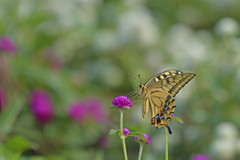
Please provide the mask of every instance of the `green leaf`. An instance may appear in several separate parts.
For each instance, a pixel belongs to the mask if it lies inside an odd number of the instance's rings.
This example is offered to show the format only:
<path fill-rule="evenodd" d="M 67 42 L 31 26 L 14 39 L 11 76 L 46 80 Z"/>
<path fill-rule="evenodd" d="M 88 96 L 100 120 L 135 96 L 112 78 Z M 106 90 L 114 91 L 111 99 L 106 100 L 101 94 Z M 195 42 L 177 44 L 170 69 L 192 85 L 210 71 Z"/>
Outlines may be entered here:
<path fill-rule="evenodd" d="M 21 151 L 14 152 L 8 149 L 8 147 L 7 149 L 5 145 L 1 144 L 0 145 L 0 160 L 19 160 L 22 153 Z"/>
<path fill-rule="evenodd" d="M 28 159 L 31 160 L 47 160 L 45 157 L 41 156 L 32 156 Z"/>
<path fill-rule="evenodd" d="M 21 156 L 22 152 L 18 152 L 14 153 L 11 157 L 10 160 L 19 160 L 20 156 Z"/>
<path fill-rule="evenodd" d="M 17 98 L 19 99 L 15 99 L 13 103 L 12 101 L 12 104 L 6 107 L 6 109 L 1 114 L 0 119 L 1 133 L 4 138 L 10 131 L 11 133 L 11 128 L 12 130 L 13 125 L 21 111 L 23 107 L 24 101 L 22 98 Z"/>
<path fill-rule="evenodd" d="M 170 121 L 174 121 L 174 120 L 179 122 L 180 123 L 184 124 L 183 123 L 183 120 L 177 117 L 172 117 Z"/>
<path fill-rule="evenodd" d="M 70 87 L 69 83 L 69 79 L 66 78 L 66 76 L 55 72 L 53 72 L 46 67 L 39 65 L 36 63 L 30 63 L 29 65 L 29 59 L 28 59 L 24 57 L 19 57 L 19 59 L 13 60 L 12 65 L 13 69 L 14 67 L 14 72 L 15 72 L 18 79 L 21 79 L 21 83 L 22 85 L 31 86 L 35 86 L 39 84 L 41 84 L 48 88 L 53 92 L 56 94 L 57 98 L 61 100 L 61 104 L 68 104 L 69 101 L 71 101 L 76 93 L 75 90 Z M 59 106 L 63 107 L 66 105 L 61 105 Z"/>
<path fill-rule="evenodd" d="M 132 107 L 126 107 L 128 106 L 121 108 L 123 110 L 128 110 Z"/>
<path fill-rule="evenodd" d="M 127 135 L 129 136 L 140 137 L 144 137 L 143 134 L 144 133 L 138 132 L 131 132 Z"/>
<path fill-rule="evenodd" d="M 47 157 L 47 160 L 65 160 L 65 158 L 63 156 L 59 155 L 51 155 Z"/>
<path fill-rule="evenodd" d="M 120 108 L 116 106 L 112 106 L 109 108 L 113 109 L 120 110 Z"/>
<path fill-rule="evenodd" d="M 22 152 L 27 150 L 31 148 L 32 145 L 31 144 L 28 140 L 23 137 L 15 135 L 15 136 L 10 137 L 5 143 L 8 149 L 15 152 Z"/>
<path fill-rule="evenodd" d="M 120 108 L 116 106 L 111 106 L 110 108 L 118 110 L 128 110 L 132 107 L 126 107 L 128 106 Z"/>
<path fill-rule="evenodd" d="M 121 133 L 119 129 L 117 130 L 111 129 L 109 132 L 110 135 L 112 135 L 116 133 L 117 134 L 120 136 L 121 136 Z"/>
<path fill-rule="evenodd" d="M 146 143 L 147 139 L 143 136 L 143 133 L 139 132 L 131 132 L 127 135 L 129 136 L 138 137 L 138 141 L 141 143 Z"/>

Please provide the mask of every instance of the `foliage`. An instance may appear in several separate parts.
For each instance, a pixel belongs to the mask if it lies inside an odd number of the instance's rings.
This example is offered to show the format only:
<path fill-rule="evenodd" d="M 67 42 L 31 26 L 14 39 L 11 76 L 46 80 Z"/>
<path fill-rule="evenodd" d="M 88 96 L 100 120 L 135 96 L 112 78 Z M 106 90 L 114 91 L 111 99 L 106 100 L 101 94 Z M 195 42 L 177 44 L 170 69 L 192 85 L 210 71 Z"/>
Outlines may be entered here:
<path fill-rule="evenodd" d="M 137 79 L 139 72 L 143 82 L 161 71 L 168 69 L 178 69 L 184 72 L 196 73 L 196 78 L 176 96 L 176 108 L 175 116 L 183 118 L 184 124 L 172 123 L 173 135 L 169 136 L 169 159 L 185 160 L 197 154 L 202 153 L 214 159 L 225 160 L 236 160 L 240 158 L 239 137 L 240 114 L 239 103 L 240 67 L 239 63 L 240 55 L 239 28 L 240 12 L 239 8 L 240 2 L 236 0 L 170 1 L 165 0 L 157 1 L 143 0 L 125 1 L 72 0 L 68 1 L 44 0 L 39 1 L 21 0 L 0 0 L 0 38 L 5 38 L 5 43 L 15 43 L 4 47 L 0 46 L 0 87 L 4 93 L 4 98 L 0 97 L 0 159 L 21 160 L 41 160 L 88 159 L 122 159 L 119 152 L 121 145 L 113 136 L 109 136 L 109 128 L 117 128 L 119 119 L 117 113 L 109 109 L 113 98 L 118 95 L 126 95 L 132 91 L 137 91 L 138 82 L 130 78 L 128 73 Z M 128 123 L 124 125 L 130 130 L 140 131 L 149 135 L 153 140 L 149 148 L 144 150 L 143 159 L 158 159 L 164 152 L 163 146 L 164 130 L 155 131 L 151 126 L 148 118 L 143 120 L 141 116 L 141 104 L 136 100 L 131 100 L 134 104 L 130 111 L 124 115 Z M 54 118 L 44 125 L 38 122 L 30 108 L 30 94 L 37 89 L 46 91 L 50 98 L 54 111 Z M 73 103 L 81 101 L 89 108 L 92 98 L 98 99 L 103 112 L 104 121 L 98 122 L 95 113 L 86 110 L 86 117 L 77 122 L 69 116 L 69 108 Z M 134 141 L 128 140 L 130 153 L 137 153 L 136 147 L 138 147 Z M 138 154 L 131 154 L 128 159 L 136 159 Z"/>

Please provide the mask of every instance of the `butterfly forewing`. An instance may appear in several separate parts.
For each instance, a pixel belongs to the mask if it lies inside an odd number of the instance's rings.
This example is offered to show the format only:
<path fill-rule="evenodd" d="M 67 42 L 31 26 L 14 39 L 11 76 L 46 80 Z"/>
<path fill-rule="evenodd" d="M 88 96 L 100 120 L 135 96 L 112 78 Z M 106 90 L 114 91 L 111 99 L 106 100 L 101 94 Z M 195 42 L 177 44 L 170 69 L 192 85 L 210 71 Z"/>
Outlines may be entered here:
<path fill-rule="evenodd" d="M 151 109 L 152 123 L 156 128 L 160 128 L 163 124 L 164 125 L 169 128 L 169 133 L 171 133 L 171 131 L 168 125 L 168 120 L 171 119 L 171 114 L 174 113 L 175 107 L 176 109 L 175 101 L 174 97 L 184 85 L 188 83 L 195 75 L 196 74 L 190 73 L 184 73 L 180 71 L 176 70 L 168 70 L 163 72 L 162 72 L 153 77 L 140 87 L 140 95 L 143 101 L 143 117 L 145 117 L 148 111 L 149 106 Z"/>
<path fill-rule="evenodd" d="M 182 73 L 169 77 L 167 77 L 163 79 L 157 80 L 157 78 L 155 78 L 156 82 L 151 84 L 147 86 L 148 91 L 159 89 L 160 91 L 164 91 L 169 93 L 170 94 L 174 97 L 182 87 L 190 81 L 195 75 L 196 74 L 188 73 Z"/>
<path fill-rule="evenodd" d="M 171 77 L 178 74 L 182 73 L 181 71 L 175 70 L 168 70 L 163 72 L 162 72 L 154 76 L 147 81 L 147 82 L 143 85 L 147 87 L 157 82 L 162 80 L 163 79 L 167 79 L 165 78 Z"/>
<path fill-rule="evenodd" d="M 179 91 L 179 90 L 187 84 L 191 79 L 195 77 L 195 74 L 189 73 L 183 73 L 181 79 L 180 77 L 177 81 L 176 79 L 176 83 L 169 91 L 169 93 L 173 95 L 174 98 L 175 96 Z"/>

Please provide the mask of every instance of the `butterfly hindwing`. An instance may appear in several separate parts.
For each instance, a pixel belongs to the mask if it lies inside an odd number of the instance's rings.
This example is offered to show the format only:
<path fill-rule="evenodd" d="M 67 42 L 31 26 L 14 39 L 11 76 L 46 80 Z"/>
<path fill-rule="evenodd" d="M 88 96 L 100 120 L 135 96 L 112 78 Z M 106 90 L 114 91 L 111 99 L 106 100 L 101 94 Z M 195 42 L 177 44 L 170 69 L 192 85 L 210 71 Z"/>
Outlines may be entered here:
<path fill-rule="evenodd" d="M 150 104 L 149 99 L 145 99 L 147 100 L 143 101 L 142 112 L 143 119 L 147 114 L 149 109 L 149 104 L 150 106 L 149 102 Z"/>

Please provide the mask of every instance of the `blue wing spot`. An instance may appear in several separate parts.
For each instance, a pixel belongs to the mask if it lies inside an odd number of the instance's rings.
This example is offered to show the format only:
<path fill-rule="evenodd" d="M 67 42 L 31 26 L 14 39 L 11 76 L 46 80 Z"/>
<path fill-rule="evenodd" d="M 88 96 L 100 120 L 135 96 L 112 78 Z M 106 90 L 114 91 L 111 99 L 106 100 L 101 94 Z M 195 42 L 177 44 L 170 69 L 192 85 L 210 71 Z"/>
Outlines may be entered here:
<path fill-rule="evenodd" d="M 157 124 L 159 124 L 161 120 L 159 114 L 157 114 L 156 117 Z"/>
<path fill-rule="evenodd" d="M 162 113 L 160 116 L 160 119 L 165 119 L 164 115 Z"/>

